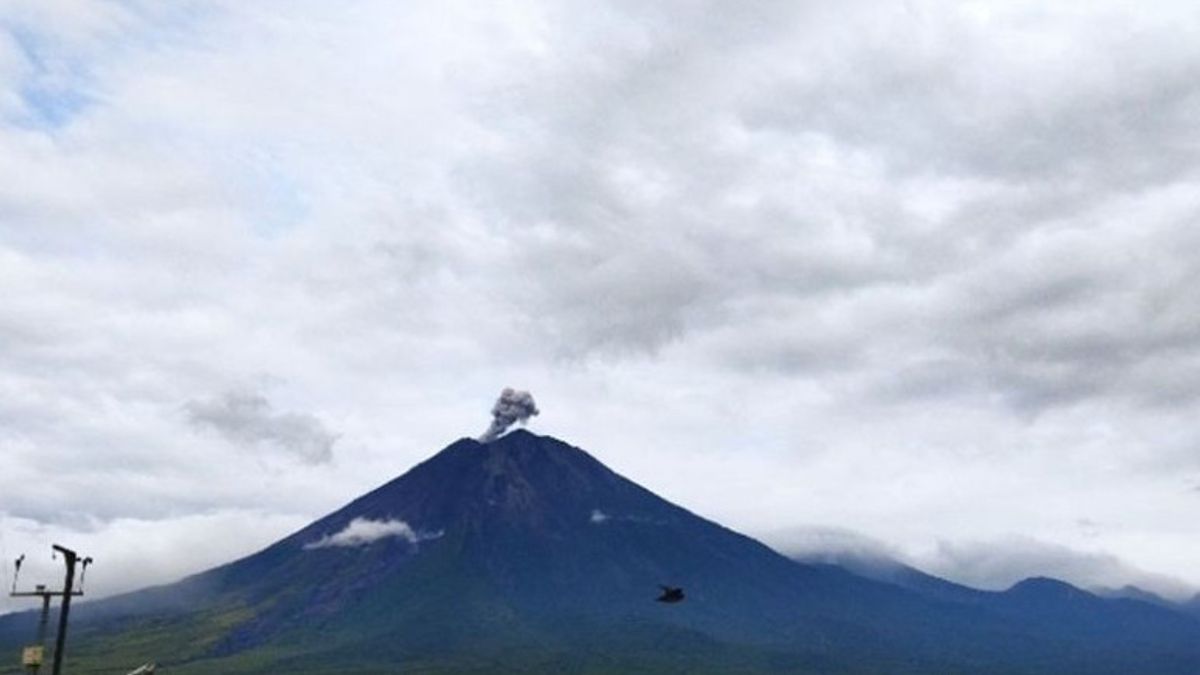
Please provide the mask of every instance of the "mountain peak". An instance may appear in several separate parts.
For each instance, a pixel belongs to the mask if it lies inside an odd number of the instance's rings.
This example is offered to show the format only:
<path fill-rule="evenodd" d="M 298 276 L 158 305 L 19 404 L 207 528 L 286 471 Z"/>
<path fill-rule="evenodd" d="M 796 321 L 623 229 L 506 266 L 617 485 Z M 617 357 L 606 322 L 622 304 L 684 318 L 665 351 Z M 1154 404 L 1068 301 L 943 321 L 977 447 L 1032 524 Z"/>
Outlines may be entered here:
<path fill-rule="evenodd" d="M 1087 596 L 1091 594 L 1063 581 L 1047 577 L 1037 576 L 1021 580 L 1005 591 L 1005 594 L 1033 597 L 1048 597 L 1061 598 L 1077 596 Z"/>
<path fill-rule="evenodd" d="M 416 531 L 470 531 L 503 527 L 563 533 L 590 525 L 594 510 L 648 522 L 669 519 L 682 511 L 608 469 L 585 451 L 555 438 L 517 429 L 487 443 L 462 437 L 414 468 L 290 537 L 294 545 L 333 534 L 349 526 L 354 520 L 387 521 L 400 520 Z"/>
<path fill-rule="evenodd" d="M 551 439 L 560 443 L 564 443 L 550 436 L 543 436 L 535 433 L 525 428 L 521 427 L 512 430 L 491 441 L 489 441 L 485 444 L 499 443 L 507 440 L 509 442 L 522 442 L 540 439 Z"/>
<path fill-rule="evenodd" d="M 158 655 L 141 651 L 190 645 L 171 655 L 195 673 L 396 672 L 403 669 L 476 672 L 503 664 L 513 671 L 697 672 L 964 672 L 985 664 L 997 672 L 1043 672 L 1045 664 L 1059 664 L 1064 646 L 1077 655 L 1097 654 L 1055 672 L 1195 673 L 1200 660 L 1200 625 L 1190 618 L 1142 603 L 1109 603 L 1054 579 L 1030 578 L 999 594 L 969 592 L 932 579 L 900 587 L 857 576 L 833 566 L 799 564 L 746 537 L 676 506 L 612 471 L 583 450 L 552 437 L 517 429 L 488 443 L 462 437 L 402 475 L 258 553 L 168 587 L 80 607 L 77 655 L 120 654 L 119 662 L 139 662 Z M 670 607 L 654 602 L 662 584 L 685 589 L 687 601 Z M 1113 648 L 1128 658 L 1114 663 Z"/>

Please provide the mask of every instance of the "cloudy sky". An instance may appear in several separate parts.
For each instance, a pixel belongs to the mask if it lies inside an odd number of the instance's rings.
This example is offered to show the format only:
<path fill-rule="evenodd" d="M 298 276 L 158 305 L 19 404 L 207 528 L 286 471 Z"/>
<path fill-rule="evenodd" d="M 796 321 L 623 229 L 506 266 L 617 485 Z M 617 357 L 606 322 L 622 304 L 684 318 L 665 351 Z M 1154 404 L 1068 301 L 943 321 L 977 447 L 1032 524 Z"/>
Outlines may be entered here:
<path fill-rule="evenodd" d="M 253 551 L 403 471 L 457 438 L 483 432 L 493 399 L 505 385 L 532 390 L 542 411 L 531 428 L 571 441 L 668 499 L 793 552 L 836 547 L 881 551 L 950 578 L 994 589 L 1039 572 L 1089 586 L 1134 583 L 1181 597 L 1200 588 L 1200 226 L 1200 14 L 1190 2 L 507 2 L 181 2 L 4 0 L 0 15 L 0 556 L 31 555 L 28 582 L 57 578 L 49 543 L 69 544 L 97 558 L 88 582 L 97 595 L 165 581 Z"/>

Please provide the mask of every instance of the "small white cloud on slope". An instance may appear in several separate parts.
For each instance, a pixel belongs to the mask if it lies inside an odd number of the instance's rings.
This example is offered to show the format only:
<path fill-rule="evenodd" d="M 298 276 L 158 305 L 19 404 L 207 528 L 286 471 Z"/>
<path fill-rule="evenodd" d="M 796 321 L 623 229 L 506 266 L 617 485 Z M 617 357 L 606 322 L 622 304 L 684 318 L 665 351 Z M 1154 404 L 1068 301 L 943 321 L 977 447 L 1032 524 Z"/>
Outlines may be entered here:
<path fill-rule="evenodd" d="M 388 537 L 399 537 L 413 544 L 442 536 L 442 532 L 430 533 L 419 533 L 413 530 L 409 524 L 402 520 L 375 520 L 364 518 L 354 518 L 343 530 L 331 535 L 327 534 L 318 540 L 305 545 L 305 550 L 335 547 L 349 547 L 364 546 Z"/>

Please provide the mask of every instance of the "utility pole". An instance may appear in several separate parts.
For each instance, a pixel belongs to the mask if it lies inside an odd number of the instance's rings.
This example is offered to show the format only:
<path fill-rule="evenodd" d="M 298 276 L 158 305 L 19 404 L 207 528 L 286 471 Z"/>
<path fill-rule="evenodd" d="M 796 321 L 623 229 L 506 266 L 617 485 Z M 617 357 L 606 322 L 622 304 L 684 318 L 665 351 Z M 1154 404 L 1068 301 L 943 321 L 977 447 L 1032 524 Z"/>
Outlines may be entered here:
<path fill-rule="evenodd" d="M 55 544 L 52 550 L 62 553 L 67 567 L 64 588 L 60 591 L 49 590 L 43 585 L 37 585 L 33 591 L 17 591 L 18 576 L 25 556 L 20 556 L 15 563 L 15 572 L 10 597 L 39 597 L 43 601 L 38 627 L 36 645 L 26 648 L 23 657 L 23 664 L 31 675 L 36 675 L 43 663 L 50 605 L 52 597 L 62 597 L 62 605 L 52 671 L 54 675 L 61 675 L 62 660 L 65 649 L 65 641 L 71 597 L 83 595 L 82 580 L 88 566 L 94 561 L 89 557 L 80 560 L 75 552 Z M 82 564 L 83 570 L 78 591 L 74 586 L 76 564 Z"/>
<path fill-rule="evenodd" d="M 66 574 L 63 592 L 53 663 L 52 675 L 61 675 L 64 655 L 70 605 L 73 592 L 76 565 L 78 560 L 76 552 L 56 544 L 51 547 L 63 555 L 66 568 Z M 85 566 L 90 562 L 90 558 Z"/>

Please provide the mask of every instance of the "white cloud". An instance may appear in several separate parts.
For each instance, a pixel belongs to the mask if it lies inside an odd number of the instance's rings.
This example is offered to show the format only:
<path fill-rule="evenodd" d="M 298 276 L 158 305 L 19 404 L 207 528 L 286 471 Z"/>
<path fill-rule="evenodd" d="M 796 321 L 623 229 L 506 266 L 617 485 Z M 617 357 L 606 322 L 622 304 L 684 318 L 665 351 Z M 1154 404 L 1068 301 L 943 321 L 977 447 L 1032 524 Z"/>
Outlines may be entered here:
<path fill-rule="evenodd" d="M 973 588 L 1000 591 L 1030 577 L 1053 577 L 1085 589 L 1101 591 L 1133 585 L 1177 601 L 1188 600 L 1195 594 L 1195 586 L 1178 577 L 1145 571 L 1108 552 L 1091 547 L 1076 548 L 1042 541 L 1028 536 L 1014 535 L 988 540 L 970 539 L 940 540 L 934 545 L 905 549 L 848 529 L 814 526 L 793 528 L 763 533 L 763 540 L 782 553 L 799 560 L 845 565 L 869 573 L 880 565 L 903 564 Z M 1078 524 L 1084 537 L 1098 537 L 1101 525 L 1085 519 Z"/>
<path fill-rule="evenodd" d="M 795 559 L 836 564 L 855 561 L 865 562 L 894 560 L 900 561 L 903 555 L 899 550 L 879 540 L 842 528 L 822 526 L 794 527 L 762 534 L 763 540 L 781 553 Z"/>
<path fill-rule="evenodd" d="M 1177 600 L 1190 599 L 1195 592 L 1195 587 L 1178 578 L 1167 575 L 1150 573 L 1130 565 L 1111 553 L 1095 551 L 1082 551 L 1021 536 L 1015 536 L 999 540 L 983 542 L 979 541 L 941 542 L 919 561 L 925 570 L 974 587 L 998 590 L 1007 588 L 1020 580 L 1032 577 L 1051 577 L 1061 579 L 1085 589 L 1119 588 L 1129 584 Z"/>
<path fill-rule="evenodd" d="M 336 547 L 354 547 L 365 546 L 384 538 L 395 537 L 403 539 L 412 544 L 442 536 L 442 532 L 430 533 L 417 533 L 403 520 L 377 520 L 365 518 L 354 518 L 345 528 L 334 534 L 327 534 L 303 547 L 307 550 Z"/>
<path fill-rule="evenodd" d="M 20 554 L 27 555 L 20 576 L 21 589 L 42 583 L 52 588 L 60 587 L 63 581 L 64 567 L 61 559 L 51 560 L 51 543 L 61 544 L 95 560 L 87 570 L 84 582 L 85 599 L 97 598 L 154 585 L 172 582 L 192 573 L 220 565 L 253 553 L 307 524 L 308 515 L 260 510 L 226 509 L 222 510 L 150 519 L 121 518 L 105 521 L 96 520 L 69 527 L 0 514 L 0 579 L 6 591 L 0 598 L 0 613 L 32 609 L 27 600 L 9 598 L 6 593 L 12 582 L 12 561 Z"/>

